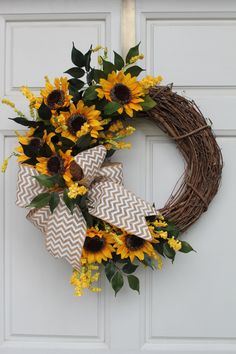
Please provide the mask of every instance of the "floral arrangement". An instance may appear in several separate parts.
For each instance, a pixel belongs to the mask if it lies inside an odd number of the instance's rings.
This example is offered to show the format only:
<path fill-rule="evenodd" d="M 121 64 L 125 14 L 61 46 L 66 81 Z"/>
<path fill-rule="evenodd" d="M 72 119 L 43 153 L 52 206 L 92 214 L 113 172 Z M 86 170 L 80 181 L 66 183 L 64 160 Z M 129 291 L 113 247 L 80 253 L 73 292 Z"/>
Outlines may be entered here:
<path fill-rule="evenodd" d="M 161 83 L 162 77 L 147 76 L 139 80 L 138 76 L 144 71 L 136 62 L 144 57 L 139 52 L 139 44 L 130 49 L 125 59 L 114 51 L 114 62 L 109 61 L 107 49 L 100 46 L 90 49 L 84 54 L 73 46 L 71 56 L 74 67 L 64 72 L 72 78 L 64 77 L 56 78 L 52 83 L 46 75 L 45 86 L 37 97 L 26 85 L 20 89 L 29 102 L 30 119 L 16 108 L 14 103 L 6 99 L 1 101 L 13 108 L 18 117 L 9 118 L 28 129 L 22 133 L 16 132 L 19 143 L 12 155 L 5 160 L 1 170 L 5 173 L 10 157 L 16 156 L 19 166 L 17 197 L 19 206 L 28 207 L 30 211 L 27 218 L 46 235 L 46 246 L 49 252 L 57 257 L 65 257 L 72 265 L 74 269 L 70 281 L 75 286 L 75 296 L 81 296 L 86 288 L 94 292 L 102 291 L 100 287 L 93 284 L 98 281 L 101 270 L 104 269 L 107 278 L 116 294 L 122 287 L 126 277 L 130 288 L 139 292 L 139 278 L 134 274 L 139 266 L 162 269 L 162 258 L 166 257 L 174 261 L 177 252 L 187 253 L 193 250 L 187 242 L 179 240 L 179 230 L 170 220 L 166 220 L 155 208 L 134 195 L 123 187 L 121 165 L 109 163 L 109 158 L 119 149 L 131 148 L 130 144 L 121 140 L 135 132 L 132 122 L 140 112 L 146 112 L 154 108 L 157 103 L 149 96 L 149 89 Z M 102 54 L 98 56 L 99 69 L 91 67 L 91 55 L 99 50 Z M 129 214 L 128 208 L 122 216 L 122 204 L 130 209 L 130 220 L 125 220 L 125 215 Z"/>

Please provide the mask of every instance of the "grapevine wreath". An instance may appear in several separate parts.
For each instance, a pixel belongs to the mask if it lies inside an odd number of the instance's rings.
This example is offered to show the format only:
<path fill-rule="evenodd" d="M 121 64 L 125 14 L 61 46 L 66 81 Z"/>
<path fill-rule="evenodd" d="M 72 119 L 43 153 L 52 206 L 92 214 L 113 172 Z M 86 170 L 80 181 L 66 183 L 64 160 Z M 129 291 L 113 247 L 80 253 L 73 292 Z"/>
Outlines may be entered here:
<path fill-rule="evenodd" d="M 180 235 L 204 213 L 218 190 L 222 169 L 222 156 L 210 126 L 205 119 L 195 103 L 173 92 L 171 86 L 160 86 L 161 76 L 147 76 L 139 80 L 137 78 L 143 69 L 137 65 L 137 61 L 142 59 L 138 44 L 129 50 L 125 60 L 114 51 L 114 63 L 107 60 L 107 49 L 100 46 L 91 48 L 84 55 L 73 45 L 71 58 L 74 66 L 65 72 L 72 78 L 64 77 L 56 78 L 53 83 L 45 76 L 45 86 L 37 97 L 26 85 L 20 89 L 29 102 L 30 118 L 16 108 L 14 103 L 6 99 L 1 102 L 12 107 L 17 114 L 12 120 L 29 130 L 15 133 L 20 144 L 15 150 L 3 163 L 1 171 L 5 172 L 10 157 L 15 155 L 19 164 L 16 204 L 21 207 L 28 207 L 29 211 L 26 217 L 44 234 L 46 248 L 54 256 L 58 258 L 64 257 L 73 267 L 73 273 L 70 280 L 75 288 L 75 295 L 81 296 L 85 288 L 98 293 L 101 289 L 93 284 L 99 280 L 100 271 L 103 266 L 107 278 L 116 294 L 122 287 L 126 278 L 131 289 L 139 291 L 139 280 L 134 273 L 139 266 L 161 269 L 163 257 L 170 258 L 173 262 L 177 252 L 187 253 L 194 250 L 187 242 L 179 239 Z M 179 187 L 171 195 L 165 206 L 157 211 L 154 206 L 138 197 L 123 187 L 122 164 L 110 161 L 110 157 L 119 149 L 130 148 L 130 143 L 120 141 L 134 132 L 135 128 L 131 125 L 136 116 L 155 122 L 176 144 L 186 163 L 185 171 Z M 96 52 L 102 53 L 98 56 L 99 70 L 91 67 L 91 55 Z"/>

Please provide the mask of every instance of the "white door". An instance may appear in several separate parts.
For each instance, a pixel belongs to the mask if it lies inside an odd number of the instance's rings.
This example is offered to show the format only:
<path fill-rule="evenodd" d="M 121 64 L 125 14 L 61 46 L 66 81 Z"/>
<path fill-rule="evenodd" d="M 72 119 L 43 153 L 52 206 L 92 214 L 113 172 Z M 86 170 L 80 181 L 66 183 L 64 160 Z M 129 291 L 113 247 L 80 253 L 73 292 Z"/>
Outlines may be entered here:
<path fill-rule="evenodd" d="M 163 74 L 166 83 L 174 82 L 176 90 L 197 102 L 205 115 L 213 121 L 215 133 L 224 155 L 224 168 L 221 188 L 206 214 L 184 235 L 197 251 L 197 254 L 179 255 L 173 265 L 165 260 L 162 272 L 141 271 L 141 296 L 125 288 L 115 298 L 104 278 L 102 282 L 103 292 L 99 295 L 91 293 L 82 298 L 73 297 L 73 290 L 68 281 L 72 268 L 64 261 L 55 259 L 46 252 L 42 236 L 24 217 L 25 211 L 15 206 L 16 165 L 12 162 L 5 175 L 1 175 L 1 192 L 0 274 L 0 354 L 96 354 L 161 353 L 219 354 L 236 353 L 236 314 L 235 255 L 236 243 L 235 232 L 236 186 L 235 181 L 236 163 L 236 3 L 232 0 L 178 0 L 137 0 L 134 8 L 134 1 L 102 0 L 60 0 L 54 1 L 0 0 L 0 96 L 14 101 L 22 111 L 26 105 L 19 92 L 19 87 L 24 83 L 37 92 L 42 84 L 44 75 L 57 76 L 70 66 L 70 50 L 72 41 L 84 51 L 91 44 L 104 44 L 110 49 L 120 51 L 129 45 L 128 41 L 132 36 L 125 35 L 136 16 L 136 41 L 141 40 L 148 74 Z M 142 197 L 155 202 L 157 207 L 162 207 L 183 170 L 183 161 L 172 142 L 150 123 L 137 120 L 137 133 L 132 138 L 133 147 L 131 151 L 117 153 L 114 160 L 123 161 L 126 186 Z M 16 126 L 6 119 L 12 116 L 12 112 L 0 105 L 1 160 L 11 152 L 15 144 L 14 133 Z M 123 32 L 125 41 L 120 45 L 122 5 L 130 7 L 125 16 L 130 19 Z"/>

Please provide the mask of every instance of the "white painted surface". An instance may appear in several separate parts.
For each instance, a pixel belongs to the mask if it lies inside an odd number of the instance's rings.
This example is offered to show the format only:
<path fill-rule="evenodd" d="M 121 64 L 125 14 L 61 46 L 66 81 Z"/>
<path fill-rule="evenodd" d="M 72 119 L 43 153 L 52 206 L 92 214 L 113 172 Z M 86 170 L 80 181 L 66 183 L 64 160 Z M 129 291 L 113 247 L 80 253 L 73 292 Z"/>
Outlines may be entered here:
<path fill-rule="evenodd" d="M 42 235 L 24 219 L 25 211 L 14 205 L 15 195 L 16 167 L 12 162 L 5 176 L 1 176 L 0 226 L 0 354 L 106 353 L 115 354 L 142 353 L 175 354 L 179 353 L 202 354 L 224 354 L 236 352 L 236 319 L 235 254 L 234 215 L 236 208 L 235 172 L 236 168 L 236 106 L 235 63 L 236 1 L 138 0 L 136 4 L 137 41 L 141 39 L 148 73 L 164 75 L 166 82 L 175 82 L 177 91 L 196 99 L 206 116 L 213 121 L 218 140 L 223 151 L 225 163 L 222 186 L 206 215 L 186 233 L 185 238 L 198 250 L 197 254 L 179 255 L 173 267 L 167 260 L 161 273 L 140 272 L 142 290 L 140 297 L 124 288 L 116 299 L 108 285 L 101 295 L 91 294 L 79 299 L 72 297 L 73 290 L 68 281 L 71 269 L 66 262 L 52 258 L 45 250 Z M 0 0 L 0 95 L 14 100 L 22 110 L 25 106 L 17 88 L 25 83 L 37 91 L 42 84 L 44 74 L 54 77 L 70 67 L 70 50 L 72 41 L 83 50 L 91 43 L 101 43 L 120 52 L 120 1 L 95 0 L 81 1 L 54 1 Z M 153 124 L 138 120 L 135 124 L 138 129 L 136 135 L 129 139 L 133 144 L 133 150 L 118 152 L 115 159 L 124 162 L 125 185 L 139 195 L 162 207 L 183 170 L 183 162 L 175 147 Z M 6 119 L 12 115 L 11 110 L 1 106 L 0 131 L 1 135 L 0 158 L 12 151 L 14 144 L 13 131 L 17 127 Z"/>

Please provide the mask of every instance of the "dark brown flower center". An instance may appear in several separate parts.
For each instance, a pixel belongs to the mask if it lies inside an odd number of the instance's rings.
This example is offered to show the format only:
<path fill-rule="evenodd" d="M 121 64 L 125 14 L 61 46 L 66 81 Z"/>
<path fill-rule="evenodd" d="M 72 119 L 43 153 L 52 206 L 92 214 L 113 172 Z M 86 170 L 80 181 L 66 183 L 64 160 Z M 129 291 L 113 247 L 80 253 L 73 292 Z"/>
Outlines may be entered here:
<path fill-rule="evenodd" d="M 37 152 L 39 152 L 40 149 L 43 145 L 43 143 L 41 139 L 39 138 L 32 138 L 29 143 L 28 145 L 32 148 Z"/>
<path fill-rule="evenodd" d="M 82 115 L 78 114 L 72 114 L 68 121 L 68 128 L 71 134 L 77 135 L 75 134 L 80 130 L 82 126 L 86 121 L 86 117 Z"/>
<path fill-rule="evenodd" d="M 63 106 L 65 99 L 65 95 L 63 91 L 61 90 L 54 90 L 48 95 L 47 100 L 47 104 L 50 109 L 55 109 L 59 107 L 57 106 Z"/>
<path fill-rule="evenodd" d="M 84 245 L 85 250 L 90 251 L 88 252 L 96 253 L 100 251 L 104 248 L 105 244 L 105 240 L 104 239 L 99 237 L 100 236 L 94 236 L 93 238 L 89 237 L 86 237 Z"/>
<path fill-rule="evenodd" d="M 50 157 L 47 163 L 47 169 L 49 173 L 53 175 L 56 174 L 63 174 L 64 170 L 64 164 L 63 160 L 60 156 L 56 155 L 51 157 Z"/>
<path fill-rule="evenodd" d="M 132 97 L 132 95 L 130 89 L 125 85 L 121 83 L 117 83 L 119 84 L 114 85 L 110 93 L 110 95 L 113 101 L 115 101 L 121 104 L 126 104 L 130 102 Z"/>
<path fill-rule="evenodd" d="M 145 240 L 141 238 L 134 235 L 129 235 L 125 237 L 125 243 L 127 248 L 131 251 L 135 251 L 141 249 L 145 243 Z"/>

